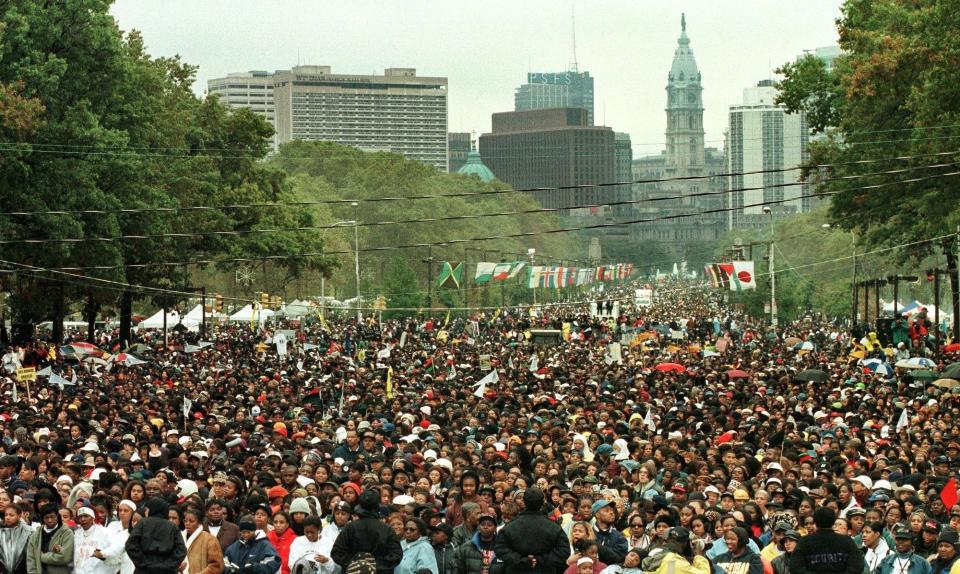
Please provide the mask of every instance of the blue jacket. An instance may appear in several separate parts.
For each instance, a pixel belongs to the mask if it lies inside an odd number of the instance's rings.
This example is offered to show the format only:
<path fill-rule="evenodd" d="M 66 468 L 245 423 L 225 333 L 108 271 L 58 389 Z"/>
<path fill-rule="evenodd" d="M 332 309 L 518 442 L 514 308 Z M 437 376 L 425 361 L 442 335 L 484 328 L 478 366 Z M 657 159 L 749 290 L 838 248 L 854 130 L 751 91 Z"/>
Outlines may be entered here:
<path fill-rule="evenodd" d="M 228 547 L 224 553 L 225 562 L 238 566 L 238 571 L 227 566 L 226 571 L 241 574 L 275 574 L 281 568 L 281 561 L 278 554 L 266 537 L 255 539 L 248 543 L 239 539 Z"/>
<path fill-rule="evenodd" d="M 626 555 L 629 549 L 628 543 L 624 535 L 612 526 L 606 531 L 602 531 L 594 524 L 594 531 L 598 548 L 600 561 L 607 564 L 618 564 L 622 562 Z"/>
<path fill-rule="evenodd" d="M 411 543 L 404 540 L 401 544 L 403 551 L 403 557 L 400 563 L 394 570 L 394 574 L 416 574 L 421 569 L 426 569 L 430 570 L 432 574 L 438 574 L 438 568 L 434 551 L 432 546 L 426 537 L 422 537 Z"/>
<path fill-rule="evenodd" d="M 931 569 L 930 563 L 922 557 L 913 552 L 901 554 L 902 553 L 893 552 L 884 559 L 877 568 L 877 574 L 931 574 Z M 906 560 L 909 566 L 905 571 L 901 568 Z"/>

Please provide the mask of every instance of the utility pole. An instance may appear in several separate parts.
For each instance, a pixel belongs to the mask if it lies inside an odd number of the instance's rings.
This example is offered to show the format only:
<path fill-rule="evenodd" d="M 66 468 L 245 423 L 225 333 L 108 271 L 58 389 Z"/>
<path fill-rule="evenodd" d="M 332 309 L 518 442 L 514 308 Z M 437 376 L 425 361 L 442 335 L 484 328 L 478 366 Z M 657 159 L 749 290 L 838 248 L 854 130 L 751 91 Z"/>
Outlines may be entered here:
<path fill-rule="evenodd" d="M 776 275 L 774 258 L 775 244 L 775 238 L 774 217 L 772 211 L 769 207 L 764 207 L 763 211 L 770 216 L 770 239 L 768 249 L 768 259 L 770 278 L 770 306 L 771 318 L 770 316 L 771 325 L 775 330 L 778 325 L 778 316 L 776 298 Z"/>
<path fill-rule="evenodd" d="M 947 257 L 948 271 L 951 284 L 951 299 L 953 316 L 952 331 L 952 340 L 955 342 L 960 340 L 960 271 L 958 271 L 958 249 L 960 249 L 960 225 L 958 225 L 958 233 L 953 237 L 952 245 L 948 243 L 944 249 Z"/>
<path fill-rule="evenodd" d="M 432 314 L 433 300 L 432 296 L 433 284 L 433 271 L 432 264 L 433 260 L 432 253 L 432 246 L 428 246 L 428 258 L 421 260 L 427 264 L 428 278 L 428 315 Z"/>

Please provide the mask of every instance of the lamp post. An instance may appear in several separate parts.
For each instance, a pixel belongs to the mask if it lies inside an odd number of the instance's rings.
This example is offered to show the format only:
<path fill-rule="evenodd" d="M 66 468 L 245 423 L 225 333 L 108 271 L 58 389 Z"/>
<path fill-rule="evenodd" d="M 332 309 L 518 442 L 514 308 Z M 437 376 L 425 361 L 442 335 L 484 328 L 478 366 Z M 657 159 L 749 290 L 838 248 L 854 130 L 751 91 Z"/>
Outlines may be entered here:
<path fill-rule="evenodd" d="M 770 207 L 764 207 L 763 212 L 770 216 L 770 238 L 768 250 L 770 281 L 770 310 L 771 312 L 770 323 L 773 328 L 778 327 L 778 321 L 776 295 L 776 280 L 774 260 L 774 217 Z"/>
<path fill-rule="evenodd" d="M 528 248 L 527 253 L 530 259 L 531 273 L 532 275 L 533 271 L 534 261 L 536 250 L 535 248 Z M 536 300 L 536 286 L 534 285 L 532 289 L 533 304 L 535 307 L 537 303 Z"/>
<path fill-rule="evenodd" d="M 359 243 L 358 220 L 358 202 L 355 201 L 350 203 L 354 210 L 355 219 L 353 220 L 355 240 L 355 270 L 356 288 L 357 322 L 358 324 L 362 321 L 361 310 L 360 275 L 359 256 Z"/>

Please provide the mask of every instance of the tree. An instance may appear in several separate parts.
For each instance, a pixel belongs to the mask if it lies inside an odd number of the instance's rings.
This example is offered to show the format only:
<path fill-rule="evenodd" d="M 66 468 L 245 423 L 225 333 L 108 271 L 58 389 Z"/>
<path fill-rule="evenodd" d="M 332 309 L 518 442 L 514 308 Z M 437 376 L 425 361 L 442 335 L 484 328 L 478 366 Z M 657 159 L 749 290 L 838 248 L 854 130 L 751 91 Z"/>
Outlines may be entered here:
<path fill-rule="evenodd" d="M 265 120 L 247 111 L 229 112 L 213 98 L 201 102 L 191 91 L 195 69 L 176 58 L 150 58 L 139 33 L 122 34 L 109 12 L 109 0 L 69 0 L 46 4 L 22 0 L 5 3 L 0 10 L 0 24 L 4 31 L 0 57 L 0 128 L 13 149 L 0 160 L 0 201 L 23 211 L 63 210 L 71 213 L 14 218 L 0 229 L 0 239 L 72 240 L 35 245 L 11 242 L 4 253 L 11 260 L 46 269 L 78 266 L 86 276 L 177 290 L 189 288 L 189 266 L 168 264 L 195 260 L 294 255 L 303 250 L 319 250 L 323 244 L 317 236 L 296 229 L 313 224 L 312 214 L 261 209 L 190 210 L 196 206 L 284 201 L 291 194 L 283 174 L 263 164 L 272 130 Z M 25 274 L 4 285 L 14 293 L 15 312 L 23 322 L 45 318 L 55 306 L 49 281 L 63 281 L 62 276 Z M 83 301 L 90 314 L 117 300 L 117 291 L 90 280 L 74 278 L 64 286 L 67 300 Z M 309 268 L 328 268 L 328 260 L 289 258 L 275 264 L 278 275 L 292 277 Z M 156 305 L 170 306 L 182 297 L 150 292 Z M 128 293 L 121 300 L 127 317 L 132 298 Z M 96 215 L 74 213 L 90 209 L 104 210 Z M 131 239 L 96 240 L 134 235 Z"/>
<path fill-rule="evenodd" d="M 423 305 L 425 294 L 418 286 L 417 275 L 404 258 L 395 257 L 390 260 L 384 288 L 384 293 L 387 300 L 387 310 L 384 315 L 389 317 L 412 314 L 408 311 L 390 311 L 390 309 L 417 308 Z"/>

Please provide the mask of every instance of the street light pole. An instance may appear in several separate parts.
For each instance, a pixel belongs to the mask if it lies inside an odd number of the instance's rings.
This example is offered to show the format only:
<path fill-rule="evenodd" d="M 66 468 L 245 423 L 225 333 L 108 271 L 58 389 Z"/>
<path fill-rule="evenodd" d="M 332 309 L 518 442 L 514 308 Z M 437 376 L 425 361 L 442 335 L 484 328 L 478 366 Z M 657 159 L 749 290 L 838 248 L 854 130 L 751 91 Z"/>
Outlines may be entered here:
<path fill-rule="evenodd" d="M 772 327 L 776 328 L 778 325 L 776 294 L 776 280 L 774 258 L 774 234 L 775 230 L 774 225 L 774 217 L 772 211 L 769 207 L 764 207 L 762 210 L 770 216 L 770 240 L 768 250 L 770 281 L 771 288 L 770 293 L 771 300 L 770 305 L 771 316 L 770 318 Z"/>
<path fill-rule="evenodd" d="M 358 202 L 355 201 L 351 203 L 354 209 L 354 215 L 355 247 L 355 268 L 356 290 L 356 298 L 357 322 L 358 324 L 362 321 L 361 310 L 360 275 L 359 256 L 359 243 L 358 220 Z"/>
<path fill-rule="evenodd" d="M 535 248 L 528 248 L 527 252 L 530 259 L 531 273 L 533 273 L 534 261 L 536 250 Z M 533 305 L 536 306 L 537 303 L 536 298 L 536 285 L 534 284 L 532 288 Z"/>

